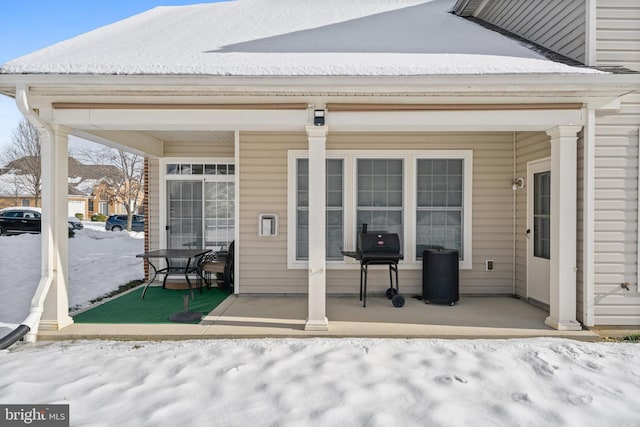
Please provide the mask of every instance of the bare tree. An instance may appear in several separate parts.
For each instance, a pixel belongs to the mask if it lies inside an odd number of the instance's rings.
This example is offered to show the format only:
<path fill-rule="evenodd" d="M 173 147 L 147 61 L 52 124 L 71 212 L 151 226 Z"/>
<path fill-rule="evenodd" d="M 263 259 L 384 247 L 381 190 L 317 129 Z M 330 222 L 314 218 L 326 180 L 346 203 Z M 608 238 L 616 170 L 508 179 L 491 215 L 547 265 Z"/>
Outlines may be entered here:
<path fill-rule="evenodd" d="M 105 176 L 102 181 L 106 184 L 105 191 L 109 202 L 114 203 L 122 204 L 127 212 L 128 219 L 127 226 L 127 230 L 131 231 L 133 214 L 136 212 L 137 204 L 143 191 L 144 171 L 144 158 L 140 156 L 120 150 L 105 147 L 98 150 L 87 150 L 77 154 L 92 164 L 105 165 L 113 165 L 118 171 L 117 176 Z"/>
<path fill-rule="evenodd" d="M 13 131 L 11 142 L 2 153 L 2 159 L 9 170 L 13 170 L 15 174 L 20 176 L 20 190 L 34 197 L 36 206 L 40 205 L 41 193 L 41 140 L 39 131 L 27 120 L 23 118 L 18 125 Z"/>

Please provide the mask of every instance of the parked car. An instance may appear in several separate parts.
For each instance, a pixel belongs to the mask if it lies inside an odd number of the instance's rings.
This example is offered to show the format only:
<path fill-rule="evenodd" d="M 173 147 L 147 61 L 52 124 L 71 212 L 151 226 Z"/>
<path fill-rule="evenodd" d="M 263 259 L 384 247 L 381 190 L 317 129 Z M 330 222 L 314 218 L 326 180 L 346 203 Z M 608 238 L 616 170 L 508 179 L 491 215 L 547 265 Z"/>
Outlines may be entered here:
<path fill-rule="evenodd" d="M 18 234 L 25 233 L 41 233 L 41 210 L 37 208 L 19 207 L 15 207 L 13 208 L 7 208 L 0 210 L 0 235 Z"/>
<path fill-rule="evenodd" d="M 108 231 L 121 231 L 127 229 L 127 214 L 119 214 L 117 215 L 110 215 L 107 219 L 105 223 L 105 229 Z M 132 231 L 140 232 L 144 231 L 144 215 L 133 215 L 132 222 Z"/>
<path fill-rule="evenodd" d="M 84 227 L 83 223 L 76 217 L 75 216 L 71 216 L 68 218 L 68 222 L 70 226 L 73 230 L 82 230 Z"/>
<path fill-rule="evenodd" d="M 10 235 L 26 233 L 41 233 L 41 208 L 29 207 L 11 207 L 0 210 L 0 235 Z M 75 217 L 69 217 L 68 222 L 68 228 L 75 231 L 83 229 L 83 224 Z"/>

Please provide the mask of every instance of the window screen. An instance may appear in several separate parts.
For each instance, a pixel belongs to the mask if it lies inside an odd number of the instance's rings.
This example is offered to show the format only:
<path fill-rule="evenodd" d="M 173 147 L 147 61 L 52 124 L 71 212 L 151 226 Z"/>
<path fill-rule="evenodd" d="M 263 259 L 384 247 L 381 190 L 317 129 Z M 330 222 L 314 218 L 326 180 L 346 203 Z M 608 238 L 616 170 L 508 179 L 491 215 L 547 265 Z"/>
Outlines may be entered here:
<path fill-rule="evenodd" d="M 343 244 L 343 159 L 326 159 L 326 256 L 328 260 L 342 260 L 341 252 Z M 309 194 L 309 164 L 308 159 L 297 159 L 296 194 L 296 211 L 297 215 L 296 222 L 297 231 L 296 260 L 308 260 L 309 252 L 309 243 L 308 239 L 309 229 L 309 214 L 308 210 Z"/>
<path fill-rule="evenodd" d="M 463 167 L 463 159 L 418 159 L 417 164 L 417 201 L 416 224 L 416 257 L 421 259 L 424 249 L 437 247 L 458 250 L 461 257 L 463 252 Z"/>

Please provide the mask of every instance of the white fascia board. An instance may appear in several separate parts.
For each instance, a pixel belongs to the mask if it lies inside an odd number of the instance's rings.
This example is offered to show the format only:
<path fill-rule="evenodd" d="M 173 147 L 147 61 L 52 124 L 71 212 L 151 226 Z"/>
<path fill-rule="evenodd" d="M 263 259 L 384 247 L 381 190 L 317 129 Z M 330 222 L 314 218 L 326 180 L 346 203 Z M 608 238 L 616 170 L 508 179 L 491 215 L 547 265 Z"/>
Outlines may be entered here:
<path fill-rule="evenodd" d="M 543 131 L 558 125 L 580 125 L 584 123 L 583 110 L 546 110 L 502 111 L 405 111 L 383 112 L 327 112 L 327 122 L 333 131 L 502 131 Z"/>
<path fill-rule="evenodd" d="M 55 95 L 59 94 L 72 95 L 108 90 L 129 91 L 140 95 L 166 92 L 176 94 L 192 91 L 199 94 L 214 94 L 218 91 L 264 93 L 326 93 L 331 94 L 362 93 L 455 93 L 464 94 L 483 93 L 496 95 L 518 93 L 560 93 L 577 95 L 618 96 L 640 88 L 640 74 L 609 74 L 516 74 L 389 76 L 204 76 L 182 75 L 161 76 L 153 75 L 88 75 L 0 74 L 0 88 L 8 89 L 20 84 L 29 86 L 32 93 Z"/>
<path fill-rule="evenodd" d="M 53 122 L 62 123 L 69 127 L 87 130 L 153 130 L 158 131 L 181 130 L 251 130 L 274 131 L 301 130 L 304 125 L 308 124 L 309 118 L 307 110 L 187 110 L 180 109 L 174 110 L 87 109 L 62 109 L 53 111 Z"/>

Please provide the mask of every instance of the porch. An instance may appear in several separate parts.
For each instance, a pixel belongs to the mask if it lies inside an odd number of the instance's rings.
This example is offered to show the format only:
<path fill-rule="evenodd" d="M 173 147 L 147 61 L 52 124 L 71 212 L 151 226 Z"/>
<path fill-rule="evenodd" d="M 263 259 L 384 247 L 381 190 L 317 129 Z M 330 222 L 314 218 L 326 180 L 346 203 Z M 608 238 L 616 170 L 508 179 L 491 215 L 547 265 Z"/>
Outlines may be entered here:
<path fill-rule="evenodd" d="M 189 339 L 317 337 L 442 338 L 473 339 L 547 337 L 567 338 L 594 341 L 599 340 L 599 335 L 590 330 L 570 331 L 555 330 L 544 324 L 548 313 L 522 300 L 507 296 L 461 296 L 460 302 L 454 306 L 430 304 L 408 297 L 403 308 L 394 308 L 386 298 L 380 295 L 372 295 L 368 300 L 367 308 L 363 308 L 357 296 L 326 296 L 327 317 L 330 321 L 328 331 L 313 331 L 305 330 L 307 315 L 307 295 L 292 296 L 232 295 L 196 325 L 180 324 L 73 324 L 56 331 L 40 330 L 37 338 L 44 340 L 98 339 L 155 340 L 180 340 Z"/>
<path fill-rule="evenodd" d="M 164 109 L 146 110 L 139 137 L 148 131 L 160 139 L 150 147 L 140 147 L 148 158 L 149 208 L 147 241 L 150 250 L 171 247 L 176 243 L 197 241 L 209 230 L 209 218 L 226 222 L 228 239 L 236 242 L 235 291 L 240 297 L 222 313 L 215 311 L 208 321 L 193 328 L 182 325 L 172 327 L 140 326 L 120 332 L 118 327 L 69 325 L 65 275 L 52 277 L 40 330 L 61 329 L 61 335 L 96 337 L 112 329 L 108 336 L 154 337 L 253 336 L 479 336 L 480 331 L 468 330 L 483 325 L 485 336 L 531 336 L 549 335 L 545 323 L 559 330 L 581 330 L 580 322 L 590 325 L 576 310 L 591 302 L 583 296 L 584 281 L 578 281 L 576 273 L 590 268 L 576 257 L 577 225 L 577 149 L 584 119 L 584 110 L 577 104 L 509 106 L 500 105 L 478 110 L 448 106 L 412 105 L 418 111 L 399 112 L 386 105 L 362 115 L 352 107 L 333 105 L 332 127 L 309 125 L 310 103 L 291 111 L 262 105 L 236 111 L 208 107 L 202 124 L 193 124 L 178 107 L 168 128 L 161 125 Z M 423 319 L 424 305 L 416 301 L 421 310 L 416 315 L 376 312 L 374 321 L 350 300 L 332 304 L 331 294 L 349 293 L 357 279 L 359 266 L 327 252 L 327 247 L 354 249 L 358 225 L 365 216 L 374 229 L 400 232 L 404 238 L 403 292 L 419 289 L 422 266 L 418 245 L 435 243 L 428 233 L 452 235 L 445 247 L 462 248 L 460 292 L 477 295 L 527 295 L 549 305 L 550 313 L 538 313 L 541 320 L 529 335 L 512 332 L 529 326 L 514 327 L 511 315 L 494 324 L 496 308 L 486 308 L 483 315 L 463 312 Z M 530 162 L 548 159 L 550 206 L 547 229 L 547 267 L 536 271 L 546 295 L 531 293 L 527 258 L 536 254 L 528 248 L 537 235 L 529 217 L 529 199 L 535 187 L 527 172 Z M 43 245 L 43 261 L 61 263 L 60 271 L 66 271 L 67 258 L 55 259 L 55 253 L 67 254 L 67 243 L 61 230 L 55 230 L 60 237 Z M 51 136 L 52 160 L 66 155 L 69 129 L 58 128 Z M 139 111 L 120 106 L 76 105 L 72 109 L 110 111 L 127 122 Z M 306 295 L 284 301 L 264 299 L 256 310 L 242 310 L 255 294 Z M 205 216 L 209 180 L 221 197 Z M 105 124 L 109 130 L 94 142 L 117 139 L 121 124 Z M 266 129 L 255 117 L 269 118 L 273 113 L 284 122 Z M 49 174 L 66 176 L 64 161 L 51 161 Z M 381 190 L 359 189 L 358 182 L 383 182 Z M 184 219 L 198 222 L 192 231 L 171 225 Z M 262 229 L 264 216 L 274 219 L 267 234 Z M 451 188 L 430 184 L 434 175 L 440 182 L 451 181 Z M 60 216 L 61 202 L 56 198 L 50 209 Z M 370 287 L 374 292 L 388 288 L 381 282 Z M 331 209 L 327 211 L 327 191 L 333 196 Z M 332 213 L 332 229 L 327 229 L 327 212 Z M 373 206 L 372 196 L 381 197 L 380 206 Z M 225 136 L 218 145 L 211 133 Z M 57 194 L 63 186 L 59 181 L 51 191 Z M 357 206 L 359 196 L 372 200 Z M 75 134 L 91 140 L 84 130 Z M 70 129 L 86 126 L 69 122 Z M 520 314 L 518 307 L 503 311 Z M 326 186 L 329 174 L 335 187 Z M 487 323 L 478 323 L 478 316 L 487 318 Z M 333 161 L 328 175 L 327 161 Z"/>

